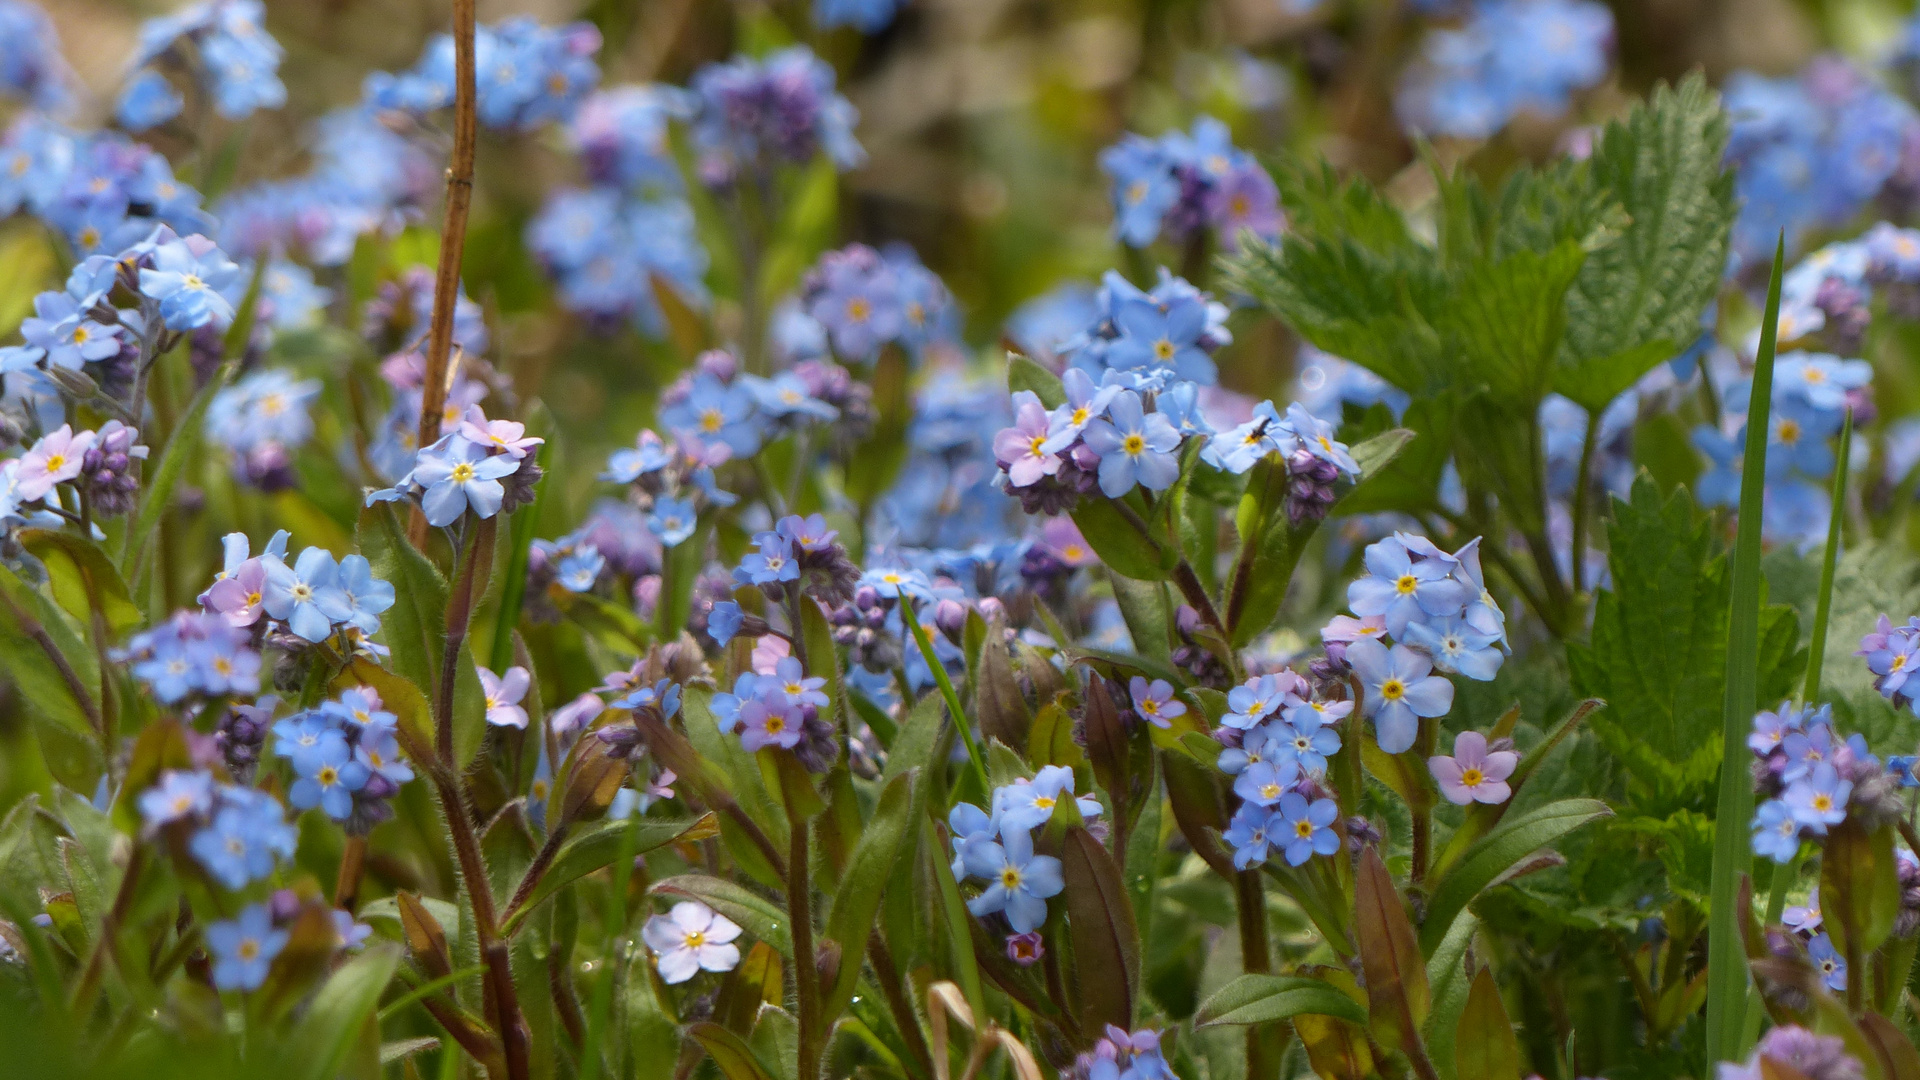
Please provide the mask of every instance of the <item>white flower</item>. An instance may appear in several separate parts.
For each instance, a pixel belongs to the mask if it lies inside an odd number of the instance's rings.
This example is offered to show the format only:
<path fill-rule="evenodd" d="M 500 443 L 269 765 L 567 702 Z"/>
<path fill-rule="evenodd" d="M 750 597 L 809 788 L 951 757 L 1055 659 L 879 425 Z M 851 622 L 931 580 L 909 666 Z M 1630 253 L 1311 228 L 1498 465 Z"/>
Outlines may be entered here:
<path fill-rule="evenodd" d="M 658 970 L 666 983 L 676 984 L 690 980 L 700 969 L 722 973 L 733 969 L 740 960 L 740 949 L 732 943 L 741 933 L 740 927 L 704 904 L 694 901 L 677 903 L 668 915 L 650 917 L 642 931 L 643 942 L 656 953 Z"/>

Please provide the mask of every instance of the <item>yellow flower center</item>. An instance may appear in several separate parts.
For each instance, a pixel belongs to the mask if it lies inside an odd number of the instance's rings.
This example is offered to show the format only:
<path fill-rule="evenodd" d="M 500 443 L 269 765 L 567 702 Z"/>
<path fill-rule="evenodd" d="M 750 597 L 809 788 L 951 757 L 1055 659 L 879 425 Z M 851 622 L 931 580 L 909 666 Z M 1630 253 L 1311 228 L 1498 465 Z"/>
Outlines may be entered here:
<path fill-rule="evenodd" d="M 1037 796 L 1034 800 L 1034 804 L 1035 808 L 1050 810 L 1055 806 L 1057 801 L 1055 798 L 1046 796 Z"/>
<path fill-rule="evenodd" d="M 1798 440 L 1801 430 L 1799 425 L 1795 420 L 1783 418 L 1780 422 L 1778 430 L 1781 443 L 1792 443 Z"/>
<path fill-rule="evenodd" d="M 332 766 L 322 766 L 316 776 L 317 781 L 324 787 L 330 787 L 338 781 L 338 771 Z"/>
<path fill-rule="evenodd" d="M 254 939 L 249 938 L 241 940 L 236 951 L 239 958 L 245 961 L 251 961 L 258 956 L 261 948 L 260 943 Z"/>
<path fill-rule="evenodd" d="M 1161 361 L 1170 361 L 1177 351 L 1176 347 L 1170 340 L 1160 339 L 1154 343 L 1154 355 Z"/>
<path fill-rule="evenodd" d="M 1462 771 L 1461 781 L 1464 786 L 1471 787 L 1477 786 L 1485 780 L 1484 774 L 1478 768 L 1467 768 Z"/>
<path fill-rule="evenodd" d="M 702 946 L 706 939 L 705 933 L 700 931 L 693 931 L 687 933 L 685 937 L 685 945 L 689 948 L 698 948 Z"/>
<path fill-rule="evenodd" d="M 1283 792 L 1282 787 L 1276 783 L 1269 782 L 1261 787 L 1260 791 L 1263 798 L 1268 799 L 1278 799 Z"/>
<path fill-rule="evenodd" d="M 1142 435 L 1136 433 L 1127 435 L 1122 444 L 1123 452 L 1129 455 L 1139 455 L 1145 451 L 1145 443 Z"/>
<path fill-rule="evenodd" d="M 80 326 L 75 328 L 73 335 L 73 340 L 76 345 L 83 344 L 89 339 L 90 333 L 85 326 Z"/>
<path fill-rule="evenodd" d="M 864 322 L 869 318 L 872 312 L 872 304 L 863 297 L 854 297 L 847 302 L 846 309 L 847 318 L 855 322 Z"/>
<path fill-rule="evenodd" d="M 60 470 L 66 462 L 65 455 L 57 454 L 48 455 L 46 466 L 48 471 L 53 472 Z"/>
<path fill-rule="evenodd" d="M 456 464 L 451 470 L 449 478 L 456 483 L 465 483 L 474 479 L 475 471 L 471 464 L 464 462 Z"/>
<path fill-rule="evenodd" d="M 1294 829 L 1296 836 L 1303 839 L 1310 839 L 1316 829 L 1311 822 L 1305 819 L 1300 819 L 1294 823 Z"/>
<path fill-rule="evenodd" d="M 1812 800 L 1812 807 L 1817 811 L 1826 812 L 1832 809 L 1833 802 L 1831 797 L 1823 793 L 1815 795 Z"/>
<path fill-rule="evenodd" d="M 767 718 L 765 724 L 766 731 L 770 734 L 778 734 L 784 731 L 785 723 L 784 718 L 777 714 L 770 714 Z"/>
<path fill-rule="evenodd" d="M 1021 872 L 1017 867 L 1009 865 L 1000 872 L 1000 880 L 1003 887 L 1010 891 L 1019 887 L 1022 879 Z"/>
<path fill-rule="evenodd" d="M 1380 688 L 1380 693 L 1382 697 L 1391 702 L 1400 700 L 1405 696 L 1406 688 L 1403 682 L 1396 678 L 1390 678 L 1383 683 Z"/>
<path fill-rule="evenodd" d="M 724 418 L 719 411 L 710 409 L 702 413 L 700 419 L 700 425 L 702 430 L 707 433 L 715 433 L 721 430 L 724 425 Z"/>
<path fill-rule="evenodd" d="M 1418 584 L 1416 577 L 1410 573 L 1399 576 L 1395 582 L 1396 591 L 1403 595 L 1409 595 L 1415 592 Z"/>
<path fill-rule="evenodd" d="M 1029 456 L 1037 457 L 1042 456 L 1043 452 L 1041 448 L 1046 440 L 1046 436 L 1042 434 L 1033 437 L 1029 443 Z"/>
<path fill-rule="evenodd" d="M 206 283 L 197 275 L 189 273 L 183 276 L 183 286 L 188 289 L 195 290 L 200 290 L 206 288 Z"/>

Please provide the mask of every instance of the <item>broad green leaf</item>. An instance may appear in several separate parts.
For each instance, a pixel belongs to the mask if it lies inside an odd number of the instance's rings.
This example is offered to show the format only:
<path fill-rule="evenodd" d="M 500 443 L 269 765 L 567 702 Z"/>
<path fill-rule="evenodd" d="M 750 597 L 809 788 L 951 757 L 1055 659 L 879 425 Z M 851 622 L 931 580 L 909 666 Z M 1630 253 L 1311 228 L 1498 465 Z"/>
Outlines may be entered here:
<path fill-rule="evenodd" d="M 972 945 L 973 917 L 967 909 L 954 879 L 949 862 L 941 848 L 931 818 L 921 818 L 922 838 L 920 846 L 922 872 L 928 875 L 935 922 L 924 935 L 925 952 L 937 958 L 942 951 L 946 954 L 936 966 L 936 971 L 944 970 L 960 987 L 975 1016 L 986 1015 L 986 1003 L 977 959 Z M 936 943 L 944 943 L 945 949 L 936 949 Z"/>
<path fill-rule="evenodd" d="M 1710 786 L 1721 759 L 1716 719 L 1726 688 L 1728 568 L 1725 556 L 1714 555 L 1708 520 L 1695 512 L 1690 494 L 1679 490 L 1663 502 L 1653 482 L 1643 475 L 1634 485 L 1629 500 L 1615 500 L 1609 530 L 1611 587 L 1597 596 L 1591 643 L 1567 645 L 1574 689 L 1609 702 L 1589 723 L 1604 744 L 1626 767 L 1632 780 L 1628 794 L 1644 812 L 1661 818 L 1676 809 L 1707 809 Z M 1776 701 L 1791 691 L 1796 671 L 1797 619 L 1790 607 L 1767 607 L 1761 621 L 1761 701 Z"/>
<path fill-rule="evenodd" d="M 1431 884 L 1433 889 L 1420 935 L 1422 950 L 1431 954 L 1446 937 L 1455 918 L 1486 888 L 1539 849 L 1545 848 L 1580 826 L 1613 813 L 1604 803 L 1588 799 L 1568 799 L 1549 804 L 1520 817 L 1504 822 L 1473 847 L 1452 872 Z"/>
<path fill-rule="evenodd" d="M 763 1065 L 768 1065 L 776 1076 L 798 1076 L 798 1025 L 794 1015 L 777 1005 L 769 1005 L 761 1009 L 748 1042 Z"/>
<path fill-rule="evenodd" d="M 939 742 L 945 718 L 944 705 L 940 694 L 929 693 L 910 706 L 889 751 L 880 781 L 887 784 L 913 767 L 925 765 L 932 767 L 932 755 Z"/>
<path fill-rule="evenodd" d="M 688 873 L 667 878 L 655 883 L 650 891 L 674 899 L 694 899 L 706 904 L 738 924 L 755 939 L 767 942 L 790 960 L 793 952 L 791 934 L 786 912 L 772 901 L 734 882 L 704 874 Z"/>
<path fill-rule="evenodd" d="M 519 909 L 512 913 L 501 929 L 511 935 L 542 902 L 576 880 L 612 863 L 617 859 L 624 844 L 632 843 L 632 854 L 639 856 L 677 842 L 695 842 L 717 836 L 720 829 L 716 815 L 710 812 L 692 820 L 667 820 L 643 818 L 636 824 L 623 820 L 601 821 L 566 842 Z M 638 834 L 634 841 L 628 841 L 626 835 L 630 827 Z"/>
<path fill-rule="evenodd" d="M 94 609 L 98 608 L 110 633 L 119 635 L 139 626 L 144 620 L 143 612 L 131 599 L 127 585 L 104 551 L 92 540 L 66 530 L 20 529 L 15 536 L 23 547 L 47 567 L 50 588 L 57 602 L 84 625 L 90 623 Z"/>
<path fill-rule="evenodd" d="M 1466 1008 L 1471 981 L 1467 965 L 1469 950 L 1481 922 L 1470 910 L 1459 915 L 1443 940 L 1428 960 L 1427 967 L 1432 1006 L 1426 1029 L 1427 1048 L 1436 1069 L 1444 1080 L 1459 1080 L 1455 1065 L 1454 1041 L 1458 1033 L 1460 1019 Z"/>
<path fill-rule="evenodd" d="M 1648 370 L 1686 346 L 1700 331 L 1699 314 L 1721 286 L 1734 207 L 1732 172 L 1722 169 L 1729 122 L 1703 76 L 1693 73 L 1675 89 L 1657 86 L 1647 104 L 1607 126 L 1587 165 L 1587 178 L 1624 208 L 1628 221 L 1617 240 L 1591 254 L 1566 298 L 1567 329 L 1557 360 L 1553 387 L 1596 415 Z"/>
<path fill-rule="evenodd" d="M 1010 392 L 1028 391 L 1034 393 L 1044 407 L 1050 409 L 1057 408 L 1066 402 L 1066 394 L 1061 378 L 1027 356 L 1011 352 L 1008 357 L 1008 386 Z"/>
<path fill-rule="evenodd" d="M 1170 635 L 1173 609 L 1164 583 L 1137 581 L 1117 573 L 1108 573 L 1108 579 L 1136 651 L 1163 664 L 1170 663 Z"/>
<path fill-rule="evenodd" d="M 1519 1046 L 1501 998 L 1490 967 L 1482 966 L 1472 981 L 1465 1010 L 1460 1018 L 1454 1048 L 1457 1074 L 1476 1080 L 1519 1080 L 1521 1073 Z"/>
<path fill-rule="evenodd" d="M 827 938 L 840 944 L 841 962 L 833 983 L 825 988 L 823 1012 L 828 1024 L 844 1010 L 858 980 L 868 938 L 873 931 L 879 907 L 895 863 L 907 849 L 915 808 L 920 801 L 916 796 L 917 770 L 894 777 L 883 789 L 871 819 L 866 823 L 836 892 L 825 924 Z"/>
<path fill-rule="evenodd" d="M 1367 1021 L 1367 1011 L 1344 992 L 1318 979 L 1260 974 L 1245 974 L 1233 980 L 1202 1003 L 1193 1018 L 1197 1027 L 1220 1025 L 1251 1025 L 1286 1019 L 1305 1013 L 1335 1017 L 1363 1026 Z"/>
<path fill-rule="evenodd" d="M 1070 515 L 1083 537 L 1109 570 L 1139 581 L 1161 581 L 1167 579 L 1178 560 L 1178 550 L 1170 535 L 1145 515 L 1139 494 L 1134 492 L 1121 502 L 1132 511 L 1131 516 L 1116 507 L 1114 502 L 1102 497 L 1089 497 L 1081 500 Z"/>
<path fill-rule="evenodd" d="M 96 654 L 70 616 L 43 593 L 24 583 L 10 568 L 0 564 L 0 664 L 26 700 L 34 704 L 33 714 L 54 720 L 72 732 L 91 741 L 100 738 L 93 714 L 100 677 Z M 49 648 L 67 663 L 80 686 L 74 687 L 51 660 Z"/>
<path fill-rule="evenodd" d="M 399 959 L 398 949 L 384 945 L 372 945 L 334 971 L 325 981 L 303 1013 L 293 1036 L 297 1052 L 287 1055 L 282 1066 L 292 1069 L 288 1080 L 330 1080 L 337 1075 L 395 973 Z"/>
<path fill-rule="evenodd" d="M 1851 816 L 1847 821 L 1830 828 L 1821 849 L 1820 900 L 1824 927 L 1843 956 L 1869 957 L 1890 936 L 1902 902 L 1892 826 L 1883 826 L 1870 832 Z"/>
<path fill-rule="evenodd" d="M 712 1021 L 693 1024 L 686 1033 L 700 1044 L 726 1080 L 773 1080 L 772 1076 L 744 1040 Z"/>
<path fill-rule="evenodd" d="M 356 547 L 370 563 L 373 575 L 394 585 L 395 603 L 382 615 L 380 636 L 391 651 L 392 669 L 413 682 L 430 699 L 437 682 L 444 639 L 447 583 L 436 567 L 408 541 L 405 530 L 390 504 L 382 503 L 362 510 L 356 534 Z"/>

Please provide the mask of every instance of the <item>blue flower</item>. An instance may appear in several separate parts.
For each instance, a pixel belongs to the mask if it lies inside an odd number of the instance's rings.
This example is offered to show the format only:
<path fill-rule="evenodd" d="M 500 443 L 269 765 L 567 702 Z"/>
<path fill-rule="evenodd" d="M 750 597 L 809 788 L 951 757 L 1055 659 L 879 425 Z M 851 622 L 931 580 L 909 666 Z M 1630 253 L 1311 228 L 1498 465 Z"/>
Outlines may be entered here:
<path fill-rule="evenodd" d="M 1173 171 L 1172 163 L 1158 144 L 1130 132 L 1118 143 L 1102 151 L 1099 164 L 1113 181 L 1112 195 L 1115 209 L 1114 236 L 1131 247 L 1147 247 L 1160 232 L 1165 215 L 1180 199 L 1181 186 Z"/>
<path fill-rule="evenodd" d="M 994 810 L 1004 829 L 1024 831 L 1040 827 L 1051 818 L 1058 803 L 1072 797 L 1083 816 L 1097 816 L 1101 811 L 1100 804 L 1090 796 L 1074 796 L 1075 778 L 1071 769 L 1050 765 L 1043 766 L 1031 780 L 1012 783 L 996 789 Z"/>
<path fill-rule="evenodd" d="M 799 565 L 788 539 L 773 530 L 756 535 L 757 550 L 746 555 L 734 572 L 735 583 L 742 585 L 762 585 L 797 580 L 799 576 Z"/>
<path fill-rule="evenodd" d="M 1279 419 L 1270 402 L 1260 402 L 1249 420 L 1233 428 L 1209 438 L 1201 453 L 1202 459 L 1220 470 L 1238 475 L 1246 473 L 1267 454 L 1287 451 L 1297 441 L 1290 425 Z"/>
<path fill-rule="evenodd" d="M 772 675 L 762 679 L 763 688 L 769 685 L 777 692 L 783 694 L 787 703 L 794 706 L 809 705 L 824 709 L 830 702 L 828 695 L 821 689 L 827 681 L 824 677 L 807 677 L 799 659 L 790 655 L 779 660 Z"/>
<path fill-rule="evenodd" d="M 1100 458 L 1099 483 L 1102 492 L 1111 498 L 1121 498 L 1137 484 L 1156 492 L 1170 488 L 1179 476 L 1180 468 L 1177 454 L 1181 441 L 1180 433 L 1160 414 L 1144 414 L 1139 396 L 1134 391 L 1122 391 L 1109 406 L 1106 419 L 1093 421 L 1083 434 L 1084 443 Z"/>
<path fill-rule="evenodd" d="M 1140 676 L 1134 676 L 1129 684 L 1129 691 L 1134 711 L 1153 726 L 1166 729 L 1171 727 L 1171 720 L 1186 714 L 1187 706 L 1175 697 L 1174 688 L 1167 680 L 1157 679 L 1151 682 Z"/>
<path fill-rule="evenodd" d="M 1051 412 L 1046 440 L 1039 448 L 1043 453 L 1054 454 L 1066 449 L 1079 439 L 1087 427 L 1105 414 L 1121 388 L 1112 386 L 1097 386 L 1087 373 L 1077 368 L 1069 368 L 1062 377 L 1067 400 Z"/>
<path fill-rule="evenodd" d="M 1370 576 L 1355 580 L 1348 588 L 1349 605 L 1357 616 L 1385 615 L 1389 634 L 1397 639 L 1403 637 L 1410 622 L 1458 614 L 1471 597 L 1466 587 L 1451 577 L 1453 563 L 1445 559 L 1427 558 L 1415 563 L 1405 542 L 1392 536 L 1367 547 L 1364 561 Z"/>
<path fill-rule="evenodd" d="M 744 620 L 744 614 L 739 604 L 731 600 L 715 602 L 707 614 L 707 633 L 717 644 L 724 647 L 737 635 Z"/>
<path fill-rule="evenodd" d="M 271 804 L 271 809 L 257 802 L 250 806 L 226 806 L 216 814 L 210 826 L 196 833 L 189 843 L 191 853 L 213 878 L 230 889 L 243 889 L 249 882 L 269 876 L 273 871 L 276 855 L 291 858 L 295 849 L 295 836 L 291 827 L 286 824 L 278 803 L 269 796 L 263 796 L 264 804 Z"/>
<path fill-rule="evenodd" d="M 970 874 L 990 882 L 988 888 L 968 903 L 969 911 L 978 917 L 1002 911 L 1015 932 L 1024 933 L 1038 929 L 1046 920 L 1046 899 L 1058 894 L 1064 886 L 1061 864 L 1057 858 L 1033 854 L 1031 836 L 1026 829 L 1010 827 L 1003 821 L 1000 842 L 970 845 L 966 852 L 966 867 Z"/>
<path fill-rule="evenodd" d="M 556 572 L 559 583 L 570 592 L 585 593 L 592 589 L 606 565 L 606 559 L 594 545 L 580 545 L 559 561 Z"/>
<path fill-rule="evenodd" d="M 1121 335 L 1107 346 L 1106 361 L 1112 370 L 1141 369 L 1172 372 L 1177 378 L 1200 383 L 1212 383 L 1217 376 L 1213 362 L 1200 344 L 1208 322 L 1207 305 L 1198 298 L 1184 298 L 1166 305 L 1165 310 L 1153 303 L 1136 300 L 1122 303 L 1115 320 Z"/>
<path fill-rule="evenodd" d="M 674 449 L 652 431 L 644 430 L 638 434 L 636 447 L 617 450 L 609 457 L 607 468 L 599 478 L 618 483 L 632 483 L 642 476 L 657 472 L 671 465 L 675 459 Z"/>
<path fill-rule="evenodd" d="M 950 868 L 957 882 L 966 878 L 966 853 L 972 846 L 993 843 L 1000 825 L 978 806 L 965 802 L 958 802 L 949 812 L 948 820 L 953 858 Z"/>
<path fill-rule="evenodd" d="M 1298 401 L 1288 405 L 1286 423 L 1298 440 L 1298 445 L 1315 458 L 1331 464 L 1350 477 L 1358 477 L 1362 470 L 1347 446 L 1333 438 L 1335 430 L 1333 425 L 1312 415 Z"/>
<path fill-rule="evenodd" d="M 652 685 L 637 688 L 628 694 L 613 701 L 610 707 L 626 709 L 657 708 L 663 716 L 670 718 L 678 712 L 681 700 L 681 686 L 669 679 L 662 678 Z"/>
<path fill-rule="evenodd" d="M 1244 870 L 1250 866 L 1266 862 L 1274 839 L 1268 831 L 1275 823 L 1275 816 L 1272 811 L 1254 802 L 1241 803 L 1221 837 L 1234 848 L 1233 862 L 1237 869 Z"/>
<path fill-rule="evenodd" d="M 1322 798 L 1310 802 L 1301 794 L 1289 792 L 1281 798 L 1277 812 L 1266 828 L 1274 834 L 1274 842 L 1283 844 L 1286 861 L 1293 866 L 1301 866 L 1315 854 L 1332 855 L 1340 849 L 1339 836 L 1330 827 L 1338 816 L 1338 806 L 1332 799 Z"/>
<path fill-rule="evenodd" d="M 1814 479 L 1826 477 L 1834 467 L 1835 455 L 1829 441 L 1838 432 L 1843 421 L 1842 414 L 1809 406 L 1792 397 L 1778 402 L 1770 419 L 1767 453 L 1767 473 L 1770 481 L 1792 468 Z"/>
<path fill-rule="evenodd" d="M 1841 992 L 1846 991 L 1848 976 L 1847 964 L 1826 933 L 1815 935 L 1808 944 L 1808 954 L 1821 975 L 1824 984 L 1830 991 Z"/>
<path fill-rule="evenodd" d="M 85 363 L 102 361 L 118 355 L 123 347 L 119 327 L 99 323 L 90 317 L 91 304 L 83 307 L 68 291 L 49 291 L 37 295 L 34 301 L 35 315 L 24 319 L 20 327 L 22 336 L 27 344 L 44 352 L 48 364 L 70 370 L 80 370 Z"/>
<path fill-rule="evenodd" d="M 1289 793 L 1300 779 L 1301 771 L 1297 762 L 1286 757 L 1276 757 L 1248 765 L 1240 773 L 1233 786 L 1235 793 L 1248 802 L 1268 807 L 1277 804 L 1283 796 Z"/>
<path fill-rule="evenodd" d="M 379 615 L 390 609 L 395 601 L 395 589 L 391 584 L 372 575 L 370 564 L 364 556 L 353 554 L 340 559 L 336 586 L 344 597 L 348 613 L 341 621 L 369 636 L 378 632 L 380 625 Z"/>
<path fill-rule="evenodd" d="M 1264 761 L 1275 760 L 1283 757 L 1283 752 L 1278 745 L 1277 725 L 1254 728 L 1245 732 L 1238 747 L 1223 748 L 1215 764 L 1223 773 L 1235 776 Z"/>
<path fill-rule="evenodd" d="M 1503 663 L 1504 655 L 1497 646 L 1498 638 L 1492 635 L 1478 633 L 1459 617 L 1440 617 L 1426 623 L 1410 623 L 1406 628 L 1406 643 L 1425 651 L 1432 657 L 1435 667 L 1444 672 L 1458 673 L 1479 681 L 1492 681 Z"/>
<path fill-rule="evenodd" d="M 674 547 L 691 537 L 697 525 L 697 512 L 691 500 L 677 499 L 663 495 L 656 498 L 653 507 L 647 518 L 648 527 L 666 547 Z"/>
<path fill-rule="evenodd" d="M 395 733 L 385 729 L 370 729 L 361 733 L 355 748 L 355 759 L 373 775 L 378 775 L 397 785 L 414 779 L 414 772 L 401 754 Z"/>
<path fill-rule="evenodd" d="M 1271 743 L 1277 754 L 1296 763 L 1305 774 L 1316 776 L 1323 775 L 1327 767 L 1327 758 L 1340 750 L 1342 743 L 1339 733 L 1323 724 L 1323 714 L 1309 704 L 1287 708 L 1286 721 L 1271 727 Z M 1351 708 L 1351 703 L 1343 702 L 1344 707 Z"/>
<path fill-rule="evenodd" d="M 149 826 L 160 826 L 191 815 L 204 813 L 211 807 L 212 793 L 211 773 L 169 770 L 162 774 L 158 784 L 141 793 L 138 803 L 143 818 Z"/>
<path fill-rule="evenodd" d="M 832 405 L 813 396 L 805 380 L 794 371 L 786 371 L 769 378 L 741 374 L 737 381 L 751 394 L 758 409 L 767 416 L 780 417 L 798 415 L 824 421 L 832 421 L 838 417 L 840 411 Z"/>
<path fill-rule="evenodd" d="M 1453 685 L 1443 677 L 1430 675 L 1431 661 L 1423 654 L 1396 643 L 1390 651 L 1376 640 L 1362 638 L 1347 645 L 1346 658 L 1361 679 L 1366 693 L 1365 712 L 1374 722 L 1377 741 L 1384 752 L 1394 755 L 1411 748 L 1418 731 L 1420 717 L 1441 717 L 1450 710 L 1454 694 Z"/>
<path fill-rule="evenodd" d="M 331 756 L 329 752 L 323 754 L 323 748 L 330 742 L 346 743 L 344 734 L 321 712 L 296 713 L 279 721 L 272 727 L 275 736 L 274 751 L 276 756 L 290 758 L 297 773 L 306 774 L 316 769 L 324 756 Z"/>
<path fill-rule="evenodd" d="M 302 758 L 296 757 L 295 763 L 298 776 L 288 791 L 288 800 L 296 809 L 306 810 L 318 806 L 335 821 L 344 821 L 352 811 L 352 793 L 364 787 L 370 774 L 367 766 L 352 759 L 344 738 L 322 740 L 302 765 Z"/>
<path fill-rule="evenodd" d="M 322 642 L 330 635 L 332 626 L 355 614 L 346 594 L 338 587 L 338 567 L 331 553 L 319 547 L 309 547 L 301 553 L 292 569 L 277 558 L 268 564 L 263 603 L 269 615 L 285 623 L 291 632 L 311 642 Z"/>
<path fill-rule="evenodd" d="M 222 293 L 236 285 L 241 270 L 215 247 L 197 256 L 184 240 L 174 240 L 158 245 L 152 253 L 153 267 L 139 270 L 140 292 L 159 302 L 160 315 L 169 329 L 177 331 L 191 330 L 212 323 L 223 327 L 233 319 L 234 309 Z"/>
<path fill-rule="evenodd" d="M 1753 852 L 1783 865 L 1792 861 L 1800 847 L 1800 824 L 1789 807 L 1779 799 L 1770 799 L 1759 806 L 1751 823 Z"/>
<path fill-rule="evenodd" d="M 184 99 L 160 73 L 152 69 L 143 69 L 128 80 L 116 105 L 115 118 L 121 126 L 131 132 L 144 131 L 168 120 L 179 114 L 184 106 Z"/>
<path fill-rule="evenodd" d="M 288 931 L 274 929 L 270 909 L 264 902 L 246 907 L 235 920 L 214 922 L 206 927 L 205 940 L 214 957 L 212 976 L 216 988 L 223 990 L 253 990 L 263 985 L 273 959 L 286 945 L 289 939 Z"/>
<path fill-rule="evenodd" d="M 1833 760 L 1835 750 L 1832 727 L 1828 724 L 1810 723 L 1803 730 L 1789 733 L 1783 738 L 1781 747 L 1787 758 L 1787 763 L 1781 774 L 1782 781 L 1790 784 L 1807 776 L 1816 768 Z"/>
<path fill-rule="evenodd" d="M 693 380 L 686 397 L 661 411 L 659 420 L 675 432 L 686 434 L 706 444 L 723 444 L 737 457 L 746 457 L 758 450 L 761 438 L 759 428 L 753 421 L 755 408 L 752 396 L 743 386 L 727 386 L 709 372 L 700 372 Z"/>
<path fill-rule="evenodd" d="M 1843 822 L 1846 816 L 1846 808 L 1853 786 L 1851 781 L 1841 779 L 1833 765 L 1824 761 L 1813 766 L 1808 774 L 1789 784 L 1782 798 L 1798 823 L 1817 835 L 1825 835 L 1827 826 Z"/>
<path fill-rule="evenodd" d="M 1275 674 L 1255 677 L 1232 689 L 1228 695 L 1228 712 L 1222 717 L 1222 723 L 1229 727 L 1249 730 L 1282 707 L 1290 685 Z"/>
<path fill-rule="evenodd" d="M 875 34 L 892 22 L 903 0 L 814 0 L 813 17 L 815 24 L 823 29 L 850 24 L 864 34 Z"/>
<path fill-rule="evenodd" d="M 477 517 L 487 519 L 499 513 L 505 495 L 500 479 L 518 470 L 520 462 L 505 454 L 489 456 L 486 449 L 454 434 L 420 453 L 412 474 L 414 481 L 426 489 L 420 499 L 429 524 L 443 528 L 458 520 L 470 507 Z"/>
<path fill-rule="evenodd" d="M 919 570 L 885 567 L 865 571 L 859 581 L 860 586 L 873 587 L 882 598 L 910 597 L 923 600 L 932 600 L 932 586 L 925 573 Z"/>

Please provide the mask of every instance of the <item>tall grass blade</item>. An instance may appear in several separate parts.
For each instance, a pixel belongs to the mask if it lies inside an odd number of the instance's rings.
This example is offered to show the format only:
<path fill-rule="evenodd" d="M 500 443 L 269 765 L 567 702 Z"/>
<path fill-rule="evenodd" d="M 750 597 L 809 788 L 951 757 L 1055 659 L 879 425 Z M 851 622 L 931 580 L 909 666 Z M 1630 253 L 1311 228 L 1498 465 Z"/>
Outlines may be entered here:
<path fill-rule="evenodd" d="M 1821 689 L 1822 667 L 1828 633 L 1834 581 L 1841 544 L 1854 417 L 1848 408 L 1840 435 L 1831 494 L 1832 506 L 1810 645 L 1809 657 L 1801 697 L 1802 703 L 1811 704 L 1816 702 Z"/>
<path fill-rule="evenodd" d="M 1723 750 L 1711 879 L 1706 1034 L 1709 1062 L 1739 1060 L 1744 1053 L 1748 975 L 1744 944 L 1735 906 L 1742 874 L 1752 865 L 1748 824 L 1753 812 L 1753 791 L 1743 739 L 1757 709 L 1761 520 L 1767 443 L 1784 255 L 1784 235 L 1776 245 L 1749 405 L 1737 532 L 1733 553 L 1723 723 Z"/>

